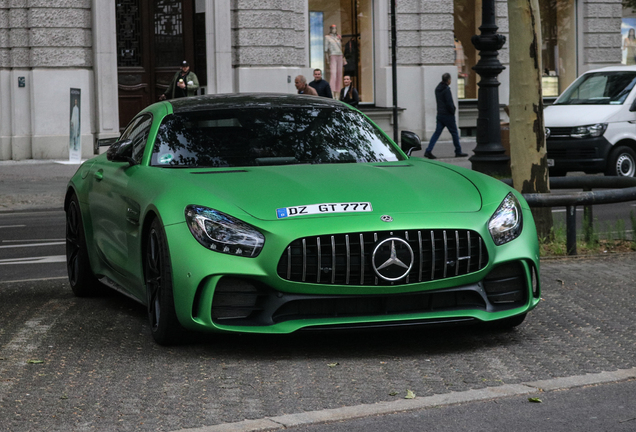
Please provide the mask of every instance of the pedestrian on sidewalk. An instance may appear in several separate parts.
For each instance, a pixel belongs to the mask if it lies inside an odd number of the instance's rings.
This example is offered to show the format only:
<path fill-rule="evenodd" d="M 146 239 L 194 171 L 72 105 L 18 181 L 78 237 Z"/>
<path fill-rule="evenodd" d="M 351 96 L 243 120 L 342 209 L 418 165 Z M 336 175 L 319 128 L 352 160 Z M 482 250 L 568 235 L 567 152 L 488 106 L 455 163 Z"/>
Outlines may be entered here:
<path fill-rule="evenodd" d="M 194 96 L 199 86 L 199 82 L 195 73 L 191 70 L 188 62 L 184 60 L 181 65 L 180 71 L 176 72 L 165 92 L 158 97 L 160 101 L 177 98 L 184 97 Z"/>
<path fill-rule="evenodd" d="M 316 90 L 311 87 L 307 84 L 306 78 L 302 75 L 298 75 L 295 79 L 295 86 L 298 92 L 298 94 L 304 94 L 309 95 L 318 96 Z"/>
<path fill-rule="evenodd" d="M 437 122 L 436 129 L 425 152 L 424 156 L 429 159 L 436 159 L 432 151 L 444 128 L 446 127 L 452 136 L 456 157 L 464 157 L 469 156 L 462 152 L 460 143 L 458 130 L 455 118 L 455 112 L 456 108 L 453 101 L 451 90 L 449 86 L 451 82 L 451 75 L 445 72 L 442 76 L 442 80 L 435 89 L 435 94 L 437 106 Z"/>
<path fill-rule="evenodd" d="M 332 90 L 328 82 L 322 78 L 322 73 L 320 69 L 314 69 L 313 75 L 315 79 L 308 84 L 311 87 L 316 90 L 318 96 L 329 98 L 333 98 Z"/>

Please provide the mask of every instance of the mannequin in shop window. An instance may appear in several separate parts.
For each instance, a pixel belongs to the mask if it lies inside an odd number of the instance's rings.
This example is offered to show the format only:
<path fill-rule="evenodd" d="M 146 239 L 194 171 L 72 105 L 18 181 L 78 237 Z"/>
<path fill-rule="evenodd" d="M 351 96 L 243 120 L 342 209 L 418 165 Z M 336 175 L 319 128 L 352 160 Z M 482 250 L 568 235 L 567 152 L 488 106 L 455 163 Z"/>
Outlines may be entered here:
<path fill-rule="evenodd" d="M 636 64 L 636 32 L 634 28 L 630 28 L 628 32 L 628 36 L 623 40 L 623 44 L 622 49 L 626 50 L 626 65 L 632 65 Z"/>
<path fill-rule="evenodd" d="M 456 36 L 454 39 L 455 60 L 455 64 L 458 70 L 458 78 L 462 78 L 466 77 L 465 68 L 465 58 L 463 46 L 460 40 L 459 41 Z"/>
<path fill-rule="evenodd" d="M 341 37 L 337 32 L 337 27 L 335 24 L 330 26 L 330 32 L 325 37 L 325 42 L 324 46 L 326 56 L 326 60 L 330 73 L 329 83 L 332 91 L 337 94 L 342 87 L 343 73 L 343 68 L 346 63 L 343 56 Z"/>

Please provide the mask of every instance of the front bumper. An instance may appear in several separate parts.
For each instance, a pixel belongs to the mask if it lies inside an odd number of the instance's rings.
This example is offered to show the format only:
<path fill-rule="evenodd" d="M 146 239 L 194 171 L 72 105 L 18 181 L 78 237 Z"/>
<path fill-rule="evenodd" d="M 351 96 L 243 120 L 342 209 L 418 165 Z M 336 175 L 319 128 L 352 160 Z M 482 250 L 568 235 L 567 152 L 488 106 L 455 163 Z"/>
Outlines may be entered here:
<path fill-rule="evenodd" d="M 436 218 L 437 229 L 441 223 L 458 222 L 450 226 L 467 226 L 480 234 L 487 252 L 488 262 L 467 274 L 451 275 L 445 279 L 402 282 L 382 285 L 327 284 L 310 281 L 287 280 L 280 275 L 279 263 L 290 243 L 297 239 L 292 234 L 298 232 L 311 236 L 331 231 L 333 219 L 318 223 L 314 220 L 297 221 L 281 234 L 279 221 L 263 224 L 277 227 L 277 233 L 262 228 L 267 239 L 263 250 L 257 258 L 238 257 L 207 250 L 194 239 L 185 224 L 177 224 L 166 227 L 173 269 L 173 282 L 176 312 L 182 325 L 191 330 L 263 333 L 287 333 L 310 328 L 373 326 L 418 325 L 427 322 L 476 320 L 491 321 L 526 313 L 538 304 L 540 296 L 538 250 L 536 231 L 529 211 L 524 209 L 524 230 L 520 237 L 505 245 L 494 246 L 485 226 L 466 222 L 484 219 L 474 213 L 455 215 L 451 218 Z M 339 226 L 344 232 L 366 226 L 360 219 L 352 217 L 350 226 Z M 405 226 L 415 226 L 413 222 L 405 221 Z"/>
<path fill-rule="evenodd" d="M 554 165 L 550 167 L 550 172 L 559 172 L 582 171 L 589 173 L 593 173 L 604 172 L 612 145 L 604 136 L 599 137 L 579 139 L 573 138 L 547 138 L 547 159 L 554 161 Z"/>

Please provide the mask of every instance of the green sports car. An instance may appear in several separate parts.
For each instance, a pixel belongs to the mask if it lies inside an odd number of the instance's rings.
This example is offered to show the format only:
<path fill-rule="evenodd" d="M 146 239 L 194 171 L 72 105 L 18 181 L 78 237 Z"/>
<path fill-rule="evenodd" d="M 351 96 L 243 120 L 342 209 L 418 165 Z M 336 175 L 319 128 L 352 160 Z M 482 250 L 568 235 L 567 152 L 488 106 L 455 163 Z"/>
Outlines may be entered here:
<path fill-rule="evenodd" d="M 241 94 L 191 97 L 156 103 L 138 114 L 107 152 L 82 164 L 69 183 L 65 201 L 67 220 L 67 266 L 71 288 L 77 296 L 91 296 L 102 283 L 146 305 L 153 338 L 162 345 L 177 342 L 184 330 L 265 333 L 287 333 L 304 330 L 485 322 L 508 328 L 519 325 L 540 300 L 538 244 L 536 230 L 527 204 L 520 194 L 499 181 L 479 173 L 434 161 L 408 157 L 409 150 L 422 147 L 415 133 L 402 133 L 402 150 L 362 113 L 336 100 L 297 95 Z"/>

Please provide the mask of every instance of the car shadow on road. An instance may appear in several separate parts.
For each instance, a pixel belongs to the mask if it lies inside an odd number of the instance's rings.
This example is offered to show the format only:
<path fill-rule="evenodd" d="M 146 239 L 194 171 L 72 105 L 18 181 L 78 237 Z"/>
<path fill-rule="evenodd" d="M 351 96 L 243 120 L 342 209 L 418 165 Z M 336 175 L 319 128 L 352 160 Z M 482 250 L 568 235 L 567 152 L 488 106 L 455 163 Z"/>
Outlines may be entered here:
<path fill-rule="evenodd" d="M 497 347 L 513 345 L 524 339 L 525 325 L 506 331 L 498 330 L 478 325 L 465 324 L 452 326 L 426 325 L 385 329 L 302 331 L 283 335 L 186 332 L 178 345 L 168 348 L 173 351 L 215 357 L 243 359 L 252 358 L 265 359 L 329 357 L 367 358 L 371 356 L 419 356 L 425 354 L 449 354 L 481 350 L 489 346 Z M 103 343 L 117 345 L 121 343 L 119 338 L 129 332 L 125 339 L 141 338 L 137 343 L 143 346 L 153 344 L 144 306 L 121 294 L 111 290 L 105 290 L 96 297 L 76 300 L 81 313 L 90 319 L 85 323 L 83 331 L 99 336 Z M 114 336 L 110 342 L 104 340 L 104 327 Z"/>

